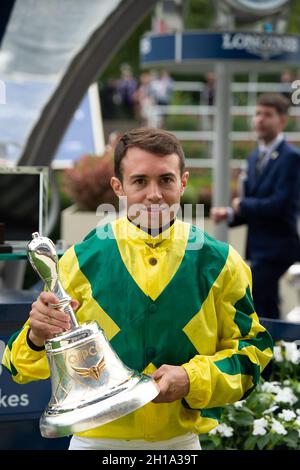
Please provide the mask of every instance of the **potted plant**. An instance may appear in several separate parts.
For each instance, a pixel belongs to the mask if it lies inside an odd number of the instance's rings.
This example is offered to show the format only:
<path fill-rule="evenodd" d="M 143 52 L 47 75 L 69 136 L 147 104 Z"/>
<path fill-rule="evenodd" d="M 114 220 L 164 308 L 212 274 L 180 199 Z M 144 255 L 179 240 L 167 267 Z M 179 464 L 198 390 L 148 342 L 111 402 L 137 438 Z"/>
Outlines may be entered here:
<path fill-rule="evenodd" d="M 284 450 L 293 449 L 300 450 L 300 351 L 297 346 L 296 342 L 287 342 L 281 341 L 274 348 L 273 371 L 268 381 L 261 380 L 257 387 L 246 399 L 227 406 L 224 410 L 221 422 L 218 426 L 200 439 L 203 448 L 210 450 L 265 450 L 280 449 Z"/>
<path fill-rule="evenodd" d="M 117 199 L 110 185 L 110 180 L 114 173 L 112 151 L 112 147 L 108 147 L 102 157 L 90 154 L 84 155 L 76 162 L 73 168 L 64 170 L 63 177 L 63 190 L 75 204 L 62 211 L 62 230 L 61 237 L 69 244 L 77 243 L 81 241 L 89 231 L 96 227 L 102 217 L 96 212 L 100 204 L 110 204 L 116 207 L 117 203 Z"/>

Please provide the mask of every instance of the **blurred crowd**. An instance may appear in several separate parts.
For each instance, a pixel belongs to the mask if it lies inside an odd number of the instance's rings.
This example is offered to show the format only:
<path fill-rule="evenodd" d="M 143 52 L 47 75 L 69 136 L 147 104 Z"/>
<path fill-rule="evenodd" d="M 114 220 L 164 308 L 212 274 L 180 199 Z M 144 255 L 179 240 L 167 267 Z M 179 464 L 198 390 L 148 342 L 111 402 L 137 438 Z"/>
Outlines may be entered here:
<path fill-rule="evenodd" d="M 150 113 L 152 105 L 168 105 L 171 100 L 173 89 L 173 81 L 169 74 L 166 70 L 154 71 L 156 70 L 146 71 L 142 72 L 137 80 L 133 74 L 131 67 L 127 64 L 122 64 L 119 79 L 109 78 L 103 85 L 101 92 L 102 113 L 104 118 L 108 119 L 121 118 L 136 119 L 141 126 L 146 126 L 150 124 L 154 124 L 160 127 L 162 118 L 156 117 L 157 122 L 150 122 L 153 117 Z"/>

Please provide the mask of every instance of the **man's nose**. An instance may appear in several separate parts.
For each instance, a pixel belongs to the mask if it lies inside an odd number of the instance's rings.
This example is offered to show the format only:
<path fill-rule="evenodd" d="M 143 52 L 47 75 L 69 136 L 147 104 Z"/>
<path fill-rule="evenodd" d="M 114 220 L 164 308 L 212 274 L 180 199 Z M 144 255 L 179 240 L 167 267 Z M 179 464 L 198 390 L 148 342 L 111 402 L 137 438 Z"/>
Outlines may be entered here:
<path fill-rule="evenodd" d="M 162 198 L 162 196 L 160 188 L 158 184 L 156 183 L 151 183 L 148 188 L 148 190 L 147 197 L 149 201 L 154 202 L 159 202 Z"/>
<path fill-rule="evenodd" d="M 257 123 L 259 123 L 263 121 L 264 119 L 265 118 L 261 115 L 257 116 L 256 115 L 255 119 Z"/>

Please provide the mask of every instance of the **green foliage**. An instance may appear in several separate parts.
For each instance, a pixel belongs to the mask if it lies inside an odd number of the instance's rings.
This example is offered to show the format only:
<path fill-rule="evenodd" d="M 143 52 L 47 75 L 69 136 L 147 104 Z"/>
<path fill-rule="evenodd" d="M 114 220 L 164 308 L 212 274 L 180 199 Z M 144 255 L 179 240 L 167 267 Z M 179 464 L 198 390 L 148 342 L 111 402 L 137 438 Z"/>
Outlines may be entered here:
<path fill-rule="evenodd" d="M 211 151 L 209 145 L 204 142 L 196 141 L 192 142 L 182 142 L 182 145 L 186 158 L 211 158 Z"/>
<path fill-rule="evenodd" d="M 232 158 L 235 159 L 245 159 L 245 161 L 247 157 L 253 149 L 253 142 L 233 142 L 232 147 Z"/>
<path fill-rule="evenodd" d="M 181 204 L 193 204 L 193 210 L 195 210 L 195 204 L 204 204 L 204 209 L 206 217 L 209 212 L 211 204 L 211 169 L 202 169 L 195 171 L 190 171 L 190 175 L 189 179 L 188 184 L 183 195 L 181 199 Z"/>
<path fill-rule="evenodd" d="M 199 130 L 199 117 L 195 116 L 181 115 L 174 116 L 176 115 L 170 115 L 166 117 L 165 122 L 165 127 L 167 130 L 171 130 L 175 131 L 177 130 L 186 131 L 195 131 Z"/>
<path fill-rule="evenodd" d="M 189 0 L 185 18 L 185 29 L 207 29 L 211 26 L 214 15 L 214 11 L 213 2 L 206 0 Z"/>
<path fill-rule="evenodd" d="M 297 123 L 296 119 L 298 118 L 290 118 L 287 125 L 285 129 L 286 132 L 294 132 L 298 131 Z"/>
<path fill-rule="evenodd" d="M 149 13 L 141 22 L 128 38 L 121 46 L 117 52 L 116 52 L 106 68 L 101 75 L 99 79 L 103 83 L 108 77 L 120 78 L 120 66 L 124 63 L 128 63 L 131 67 L 134 75 L 138 76 L 140 72 L 139 51 L 139 43 L 140 39 L 146 32 L 151 30 L 151 13 Z"/>
<path fill-rule="evenodd" d="M 251 129 L 251 125 L 249 125 L 249 117 L 247 116 L 233 116 L 232 123 L 232 127 L 233 131 L 250 131 Z"/>
<path fill-rule="evenodd" d="M 174 90 L 172 94 L 172 104 L 175 105 L 191 105 L 200 104 L 200 91 L 184 91 Z M 197 76 L 196 79 L 190 75 L 182 77 L 183 76 L 179 76 L 176 78 L 175 74 L 172 74 L 173 77 L 175 81 L 195 81 L 193 80 L 200 81 L 201 77 Z"/>
<path fill-rule="evenodd" d="M 291 4 L 291 8 L 289 18 L 287 29 L 287 32 L 290 33 L 299 34 L 300 26 L 300 5 L 299 1 L 295 0 L 292 0 Z"/>
<path fill-rule="evenodd" d="M 247 106 L 248 104 L 248 93 L 243 91 L 241 92 L 236 92 L 232 94 L 233 105 L 238 106 Z M 240 80 L 238 80 L 235 76 L 234 80 L 238 82 L 240 82 Z M 248 75 L 247 77 L 247 82 L 248 80 Z"/>

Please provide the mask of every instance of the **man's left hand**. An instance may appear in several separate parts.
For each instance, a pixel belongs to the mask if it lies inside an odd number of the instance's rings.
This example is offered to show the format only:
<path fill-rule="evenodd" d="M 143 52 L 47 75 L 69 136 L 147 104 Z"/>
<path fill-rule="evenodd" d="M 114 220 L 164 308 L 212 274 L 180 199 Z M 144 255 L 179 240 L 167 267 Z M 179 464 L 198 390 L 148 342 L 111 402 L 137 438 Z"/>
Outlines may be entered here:
<path fill-rule="evenodd" d="M 155 403 L 167 403 L 175 401 L 180 399 L 187 395 L 189 391 L 189 386 L 190 386 L 188 374 L 184 368 L 180 366 L 176 366 L 168 365 L 164 364 L 152 374 L 152 378 L 156 380 L 160 389 L 160 394 L 152 401 Z"/>

